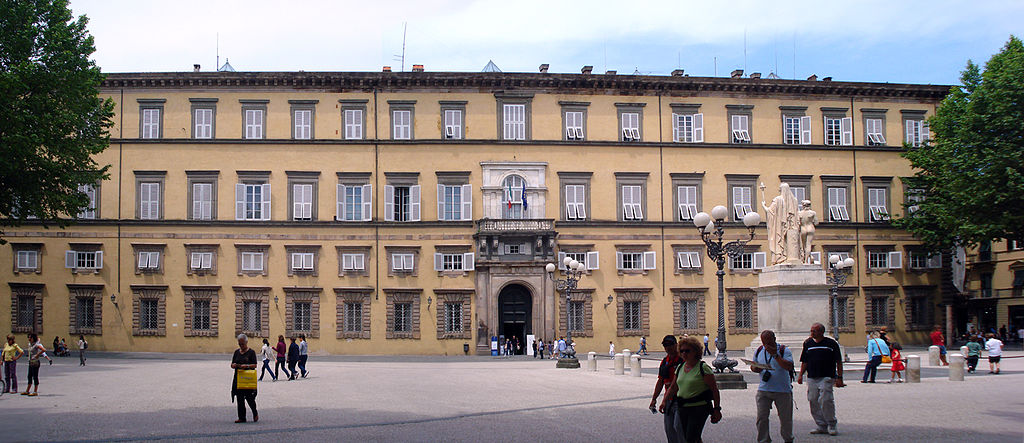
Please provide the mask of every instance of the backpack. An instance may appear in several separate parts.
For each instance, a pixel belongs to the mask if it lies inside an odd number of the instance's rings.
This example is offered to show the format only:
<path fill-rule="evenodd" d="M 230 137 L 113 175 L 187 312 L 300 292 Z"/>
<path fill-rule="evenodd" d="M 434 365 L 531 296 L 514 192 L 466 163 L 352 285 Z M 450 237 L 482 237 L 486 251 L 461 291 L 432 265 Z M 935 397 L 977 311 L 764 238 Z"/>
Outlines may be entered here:
<path fill-rule="evenodd" d="M 755 362 L 760 352 L 765 348 L 762 344 L 755 352 L 754 358 Z M 779 354 L 780 356 L 784 355 L 784 351 L 787 347 L 785 345 L 779 344 Z M 796 379 L 796 374 L 794 370 L 788 371 L 790 376 L 791 382 Z"/>

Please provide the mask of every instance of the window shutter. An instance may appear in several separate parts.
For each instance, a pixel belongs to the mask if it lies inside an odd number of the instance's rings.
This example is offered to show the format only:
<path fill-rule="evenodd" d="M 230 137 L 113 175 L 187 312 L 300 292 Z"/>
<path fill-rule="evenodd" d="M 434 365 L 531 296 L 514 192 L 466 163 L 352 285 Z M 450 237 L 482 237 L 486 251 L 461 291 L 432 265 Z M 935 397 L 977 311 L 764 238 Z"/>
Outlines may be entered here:
<path fill-rule="evenodd" d="M 388 185 L 384 185 L 384 193 L 385 193 L 383 205 L 384 205 L 384 217 L 385 221 L 394 221 L 394 214 L 395 210 L 394 199 L 394 186 Z"/>
<path fill-rule="evenodd" d="M 704 142 L 703 123 L 703 113 L 697 113 L 693 115 L 693 142 L 696 142 L 700 143 Z"/>
<path fill-rule="evenodd" d="M 96 258 L 96 262 L 95 269 L 101 269 L 103 266 L 103 251 L 97 251 L 95 254 Z"/>
<path fill-rule="evenodd" d="M 575 191 L 576 205 L 576 211 L 578 219 L 586 219 L 587 215 L 585 196 L 585 185 L 578 185 L 574 187 Z"/>
<path fill-rule="evenodd" d="M 942 267 L 942 257 L 941 253 L 937 253 L 937 254 L 930 256 L 927 261 L 927 267 L 931 269 L 938 269 Z"/>
<path fill-rule="evenodd" d="M 236 199 L 236 220 L 243 220 L 245 217 L 245 185 L 240 183 L 236 185 L 235 189 Z"/>
<path fill-rule="evenodd" d="M 620 190 L 622 202 L 623 219 L 629 220 L 634 218 L 632 211 L 632 194 L 628 186 L 622 186 Z"/>
<path fill-rule="evenodd" d="M 566 218 L 571 220 L 579 218 L 576 210 L 575 189 L 573 185 L 569 185 L 565 187 L 565 204 Z"/>
<path fill-rule="evenodd" d="M 558 254 L 557 268 L 562 269 L 566 269 L 565 265 L 564 264 L 564 259 L 566 255 L 565 252 L 564 252 L 559 251 Z"/>
<path fill-rule="evenodd" d="M 656 251 L 645 251 L 643 254 L 643 270 L 652 270 L 656 269 Z"/>
<path fill-rule="evenodd" d="M 905 143 L 913 145 L 914 143 L 914 130 L 915 122 L 912 120 L 905 120 Z"/>
<path fill-rule="evenodd" d="M 804 116 L 800 118 L 800 140 L 801 144 L 807 145 L 811 144 L 812 140 L 811 125 L 811 116 Z"/>
<path fill-rule="evenodd" d="M 372 208 L 373 195 L 372 192 L 372 184 L 367 184 L 362 186 L 362 203 L 363 221 L 371 221 L 373 217 Z"/>
<path fill-rule="evenodd" d="M 701 256 L 700 252 L 689 252 L 690 258 L 690 263 L 692 268 L 701 268 L 702 266 L 701 260 Z"/>
<path fill-rule="evenodd" d="M 76 266 L 77 256 L 76 251 L 72 250 L 67 250 L 65 254 L 65 267 L 73 270 Z"/>
<path fill-rule="evenodd" d="M 467 271 L 471 271 L 475 270 L 475 259 L 474 253 L 463 253 L 463 270 Z"/>
<path fill-rule="evenodd" d="M 262 220 L 271 220 L 271 185 L 268 183 L 260 185 L 262 189 L 261 196 L 262 196 L 261 209 Z"/>
<path fill-rule="evenodd" d="M 410 187 L 410 221 L 421 221 L 421 189 L 420 185 L 415 185 Z"/>
<path fill-rule="evenodd" d="M 345 196 L 346 186 L 342 184 L 337 184 L 337 198 L 336 221 L 342 221 L 346 219 L 345 214 L 346 210 L 345 201 Z"/>
<path fill-rule="evenodd" d="M 445 185 L 441 184 L 437 184 L 437 220 L 445 220 Z"/>
<path fill-rule="evenodd" d="M 462 193 L 462 210 L 461 208 L 462 216 L 462 220 L 473 220 L 472 209 L 473 196 L 472 193 L 472 185 L 468 184 L 464 184 L 461 191 Z"/>
<path fill-rule="evenodd" d="M 598 270 L 600 265 L 599 255 L 599 251 L 588 251 L 586 254 L 586 270 Z"/>
<path fill-rule="evenodd" d="M 635 218 L 639 220 L 643 220 L 644 218 L 642 204 L 642 197 L 641 195 L 643 187 L 639 186 L 634 186 L 631 191 L 633 195 L 633 199 L 634 213 Z"/>
<path fill-rule="evenodd" d="M 841 119 L 841 141 L 842 145 L 849 146 L 853 144 L 852 125 L 852 117 L 845 117 Z"/>
<path fill-rule="evenodd" d="M 293 219 L 298 219 L 303 217 L 303 205 L 304 197 L 303 190 L 304 186 L 299 184 L 295 184 L 292 191 L 293 209 L 292 215 Z"/>
<path fill-rule="evenodd" d="M 203 196 L 204 192 L 202 184 L 193 184 L 192 197 L 192 219 L 203 219 Z"/>
<path fill-rule="evenodd" d="M 443 254 L 439 253 L 435 253 L 434 256 L 434 270 L 437 271 L 443 271 Z"/>
<path fill-rule="evenodd" d="M 297 270 L 302 268 L 302 260 L 301 255 L 303 254 L 297 253 L 292 253 L 291 256 L 291 267 L 293 270 Z"/>
<path fill-rule="evenodd" d="M 616 269 L 618 270 L 622 270 L 623 268 L 623 254 L 621 251 L 617 251 L 616 254 Z"/>
<path fill-rule="evenodd" d="M 354 254 L 353 257 L 353 265 L 354 269 L 359 270 L 365 270 L 365 254 Z"/>
<path fill-rule="evenodd" d="M 902 269 L 902 251 L 890 251 L 888 254 L 888 269 Z"/>
<path fill-rule="evenodd" d="M 920 142 L 923 143 L 930 138 L 930 131 L 928 122 L 925 120 L 921 120 L 921 127 Z"/>
<path fill-rule="evenodd" d="M 766 264 L 766 252 L 754 252 L 752 255 L 753 263 L 753 267 L 756 269 L 763 269 Z"/>

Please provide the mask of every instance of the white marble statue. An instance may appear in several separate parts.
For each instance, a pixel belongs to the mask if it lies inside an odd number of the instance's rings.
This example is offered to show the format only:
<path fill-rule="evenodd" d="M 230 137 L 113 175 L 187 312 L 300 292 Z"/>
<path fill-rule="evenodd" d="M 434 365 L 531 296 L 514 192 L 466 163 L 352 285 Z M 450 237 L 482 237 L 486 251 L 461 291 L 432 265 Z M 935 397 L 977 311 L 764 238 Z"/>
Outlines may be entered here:
<path fill-rule="evenodd" d="M 800 225 L 800 263 L 809 263 L 811 256 L 813 239 L 815 234 L 815 226 L 818 222 L 815 211 L 810 208 L 811 203 L 808 199 L 801 202 L 801 208 L 798 213 L 798 217 Z"/>
<path fill-rule="evenodd" d="M 772 265 L 783 264 L 801 264 L 799 205 L 788 184 L 783 182 L 780 186 L 780 195 L 776 196 L 770 205 L 766 205 L 763 199 L 761 203 L 765 211 L 768 231 L 768 248 L 771 253 Z M 763 197 L 765 187 L 763 183 L 759 186 Z"/>

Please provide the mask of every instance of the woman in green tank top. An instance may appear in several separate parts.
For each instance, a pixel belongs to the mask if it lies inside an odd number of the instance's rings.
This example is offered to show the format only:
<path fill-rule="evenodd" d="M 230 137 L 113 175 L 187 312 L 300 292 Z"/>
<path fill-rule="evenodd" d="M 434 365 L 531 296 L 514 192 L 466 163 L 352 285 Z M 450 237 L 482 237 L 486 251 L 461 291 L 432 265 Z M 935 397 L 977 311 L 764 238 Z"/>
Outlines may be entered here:
<path fill-rule="evenodd" d="M 712 423 L 718 423 L 722 417 L 719 391 L 711 368 L 700 359 L 703 347 L 695 337 L 685 337 L 679 343 L 679 352 L 684 362 L 677 369 L 676 382 L 669 387 L 669 397 L 678 403 L 676 410 L 676 426 L 685 442 L 694 443 L 701 441 L 702 431 L 709 415 Z"/>

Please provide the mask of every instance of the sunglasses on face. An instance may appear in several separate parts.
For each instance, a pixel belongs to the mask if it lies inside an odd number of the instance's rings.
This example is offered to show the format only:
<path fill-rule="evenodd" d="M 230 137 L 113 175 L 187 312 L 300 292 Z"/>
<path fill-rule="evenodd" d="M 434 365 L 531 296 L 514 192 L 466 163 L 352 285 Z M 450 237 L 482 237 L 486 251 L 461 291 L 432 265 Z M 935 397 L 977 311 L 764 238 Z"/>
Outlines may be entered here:
<path fill-rule="evenodd" d="M 686 354 L 692 351 L 693 350 L 686 348 L 682 348 L 684 349 L 680 349 L 679 352 L 681 354 Z"/>

